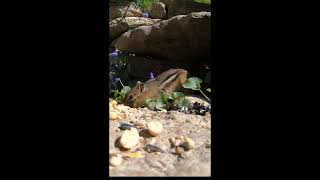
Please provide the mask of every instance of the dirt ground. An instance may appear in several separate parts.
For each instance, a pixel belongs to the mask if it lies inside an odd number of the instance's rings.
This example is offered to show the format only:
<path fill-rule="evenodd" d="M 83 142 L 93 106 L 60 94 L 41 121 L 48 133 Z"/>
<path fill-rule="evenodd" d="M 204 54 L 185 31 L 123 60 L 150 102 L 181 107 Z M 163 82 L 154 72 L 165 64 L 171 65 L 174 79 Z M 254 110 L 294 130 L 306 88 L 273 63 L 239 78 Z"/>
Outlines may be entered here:
<path fill-rule="evenodd" d="M 121 114 L 121 118 L 114 120 L 109 120 L 110 135 L 109 136 L 109 154 L 120 154 L 123 158 L 122 163 L 118 166 L 113 166 L 109 165 L 109 175 L 112 176 L 212 176 L 211 167 L 211 115 L 204 116 L 187 114 L 176 111 L 152 111 L 146 108 L 132 108 L 120 104 L 116 106 L 117 113 Z M 119 129 L 121 123 L 149 123 L 152 119 L 161 122 L 163 129 L 161 133 L 156 137 L 151 136 L 146 128 L 138 128 L 139 134 L 141 139 L 139 148 L 133 151 L 140 151 L 143 156 L 139 158 L 125 157 L 131 151 L 123 150 L 119 145 L 119 138 L 123 132 L 123 130 Z M 195 148 L 183 152 L 181 156 L 175 154 L 175 148 L 171 146 L 169 139 L 181 136 L 187 136 L 195 142 Z M 151 142 L 166 152 L 162 153 L 158 152 L 148 152 L 141 147 L 146 143 Z M 193 101 L 201 101 L 201 100 L 193 97 Z"/>

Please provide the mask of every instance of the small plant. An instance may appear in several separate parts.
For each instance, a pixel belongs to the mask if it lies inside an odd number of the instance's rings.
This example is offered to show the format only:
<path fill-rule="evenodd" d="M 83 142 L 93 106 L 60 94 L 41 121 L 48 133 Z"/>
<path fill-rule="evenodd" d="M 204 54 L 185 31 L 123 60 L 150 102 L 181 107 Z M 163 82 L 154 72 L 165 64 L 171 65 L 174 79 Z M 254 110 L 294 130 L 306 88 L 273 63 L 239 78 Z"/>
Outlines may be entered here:
<path fill-rule="evenodd" d="M 191 77 L 189 78 L 188 78 L 186 82 L 183 85 L 183 87 L 189 89 L 196 90 L 200 91 L 203 96 L 211 102 L 211 101 L 204 93 L 201 89 L 201 85 L 200 85 L 202 82 L 203 81 L 199 78 L 195 77 Z M 208 91 L 208 88 L 207 91 L 211 92 L 211 88 L 210 87 Z"/>
<path fill-rule="evenodd" d="M 211 4 L 211 0 L 193 0 L 196 2 L 208 4 Z"/>
<path fill-rule="evenodd" d="M 121 91 L 116 90 L 114 93 L 114 98 L 117 100 L 115 101 L 122 102 L 123 102 L 124 99 L 126 94 L 127 94 L 127 92 L 131 90 L 131 87 L 129 86 L 124 86 L 123 83 L 122 83 L 120 78 L 116 78 L 115 80 L 117 85 L 117 82 L 121 82 L 119 83 L 123 86 L 122 87 Z"/>
<path fill-rule="evenodd" d="M 145 101 L 145 105 L 149 107 L 151 107 L 157 110 L 161 110 L 165 109 L 167 110 L 178 109 L 183 107 L 187 107 L 189 106 L 191 102 L 189 100 L 185 99 L 185 95 L 183 93 L 179 92 L 174 92 L 169 96 L 168 96 L 162 93 L 160 97 L 156 99 L 148 99 Z"/>
<path fill-rule="evenodd" d="M 147 11 L 150 10 L 150 9 L 152 5 L 155 1 L 156 0 L 135 0 L 136 5 L 140 7 L 143 11 Z"/>

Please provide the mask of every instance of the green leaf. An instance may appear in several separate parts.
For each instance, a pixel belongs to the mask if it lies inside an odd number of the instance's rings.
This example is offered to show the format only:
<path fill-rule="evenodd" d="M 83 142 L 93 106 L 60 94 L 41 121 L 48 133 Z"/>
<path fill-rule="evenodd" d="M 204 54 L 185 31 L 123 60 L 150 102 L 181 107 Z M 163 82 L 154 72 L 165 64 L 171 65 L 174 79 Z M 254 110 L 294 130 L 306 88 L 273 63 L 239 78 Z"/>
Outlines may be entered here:
<path fill-rule="evenodd" d="M 205 90 L 209 91 L 207 92 L 211 92 L 211 88 L 209 88 Z"/>
<path fill-rule="evenodd" d="M 120 101 L 120 102 L 124 99 L 120 96 L 118 97 L 116 97 L 116 101 Z"/>
<path fill-rule="evenodd" d="M 155 105 L 156 109 L 161 110 L 162 110 L 165 105 L 161 98 L 158 98 L 155 103 L 157 103 Z"/>
<path fill-rule="evenodd" d="M 162 94 L 161 99 L 164 104 L 167 104 L 168 100 L 168 96 L 167 96 L 164 94 Z"/>
<path fill-rule="evenodd" d="M 200 3 L 211 4 L 211 0 L 193 0 L 196 2 Z"/>
<path fill-rule="evenodd" d="M 120 93 L 117 89 L 114 94 L 115 99 L 119 94 Z"/>
<path fill-rule="evenodd" d="M 148 106 L 148 104 L 153 100 L 149 98 L 147 98 L 144 103 L 145 103 L 146 106 Z"/>
<path fill-rule="evenodd" d="M 149 109 L 154 110 L 155 106 L 156 106 L 156 102 L 154 101 L 150 101 L 147 106 L 148 106 Z"/>
<path fill-rule="evenodd" d="M 199 78 L 195 77 L 191 77 L 187 79 L 187 80 L 183 85 L 184 88 L 195 90 L 200 90 L 201 86 L 200 85 L 202 82 L 203 81 Z"/>
<path fill-rule="evenodd" d="M 173 96 L 175 100 L 176 99 L 184 98 L 185 96 L 183 93 L 179 92 L 173 92 Z"/>
<path fill-rule="evenodd" d="M 121 91 L 121 93 L 127 94 L 126 93 L 131 90 L 131 87 L 129 86 L 124 86 Z"/>

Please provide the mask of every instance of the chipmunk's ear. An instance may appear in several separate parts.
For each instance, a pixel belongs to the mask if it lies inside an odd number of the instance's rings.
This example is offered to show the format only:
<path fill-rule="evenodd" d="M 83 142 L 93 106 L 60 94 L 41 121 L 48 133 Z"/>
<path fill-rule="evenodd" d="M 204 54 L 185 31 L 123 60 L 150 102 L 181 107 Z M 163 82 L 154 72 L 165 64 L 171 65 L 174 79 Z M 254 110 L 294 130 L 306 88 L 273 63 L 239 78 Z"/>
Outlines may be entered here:
<path fill-rule="evenodd" d="M 140 92 L 143 92 L 144 88 L 144 83 L 142 83 L 139 81 L 138 80 L 136 85 L 138 85 L 138 90 L 139 88 Z"/>

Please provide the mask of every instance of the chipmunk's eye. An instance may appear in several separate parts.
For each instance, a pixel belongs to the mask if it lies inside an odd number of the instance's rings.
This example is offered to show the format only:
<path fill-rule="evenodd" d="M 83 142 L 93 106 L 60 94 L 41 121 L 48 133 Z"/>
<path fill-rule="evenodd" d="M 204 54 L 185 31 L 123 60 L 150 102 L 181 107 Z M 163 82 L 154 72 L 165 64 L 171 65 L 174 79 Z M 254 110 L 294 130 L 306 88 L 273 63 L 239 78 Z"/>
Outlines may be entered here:
<path fill-rule="evenodd" d="M 128 99 L 130 102 L 133 98 L 133 96 L 131 95 L 129 95 Z"/>

